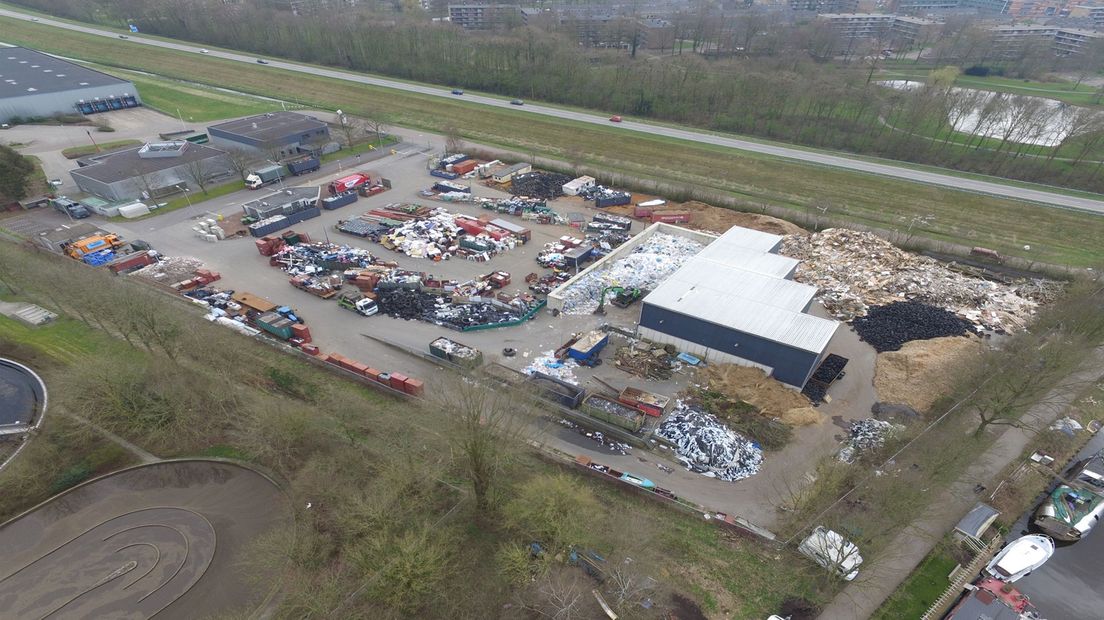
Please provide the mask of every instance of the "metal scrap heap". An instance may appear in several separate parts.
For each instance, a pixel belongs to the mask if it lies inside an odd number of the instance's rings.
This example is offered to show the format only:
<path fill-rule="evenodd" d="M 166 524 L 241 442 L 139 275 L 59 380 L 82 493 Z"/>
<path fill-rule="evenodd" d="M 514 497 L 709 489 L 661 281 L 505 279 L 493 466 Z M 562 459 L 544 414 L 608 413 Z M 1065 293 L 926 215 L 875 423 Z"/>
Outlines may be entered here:
<path fill-rule="evenodd" d="M 701 244 L 688 238 L 661 233 L 655 233 L 638 246 L 627 256 L 611 263 L 603 269 L 588 273 L 564 291 L 564 306 L 562 312 L 566 314 L 586 314 L 597 310 L 599 293 L 607 287 L 616 286 L 653 290 L 664 280 L 680 268 L 684 263 L 703 249 Z"/>
<path fill-rule="evenodd" d="M 557 173 L 545 172 L 531 172 L 513 177 L 509 192 L 516 196 L 524 196 L 548 199 L 555 198 L 563 195 L 562 186 L 572 180 L 571 176 Z"/>
<path fill-rule="evenodd" d="M 844 462 L 851 463 L 862 453 L 871 451 L 882 447 L 887 439 L 903 427 L 886 421 L 870 418 L 853 421 L 843 448 L 838 452 L 838 459 Z"/>
<path fill-rule="evenodd" d="M 313 242 L 284 246 L 270 258 L 270 263 L 293 275 L 310 275 L 332 271 L 342 271 L 348 269 L 363 268 L 380 262 L 367 250 L 344 245 L 320 242 Z"/>
<path fill-rule="evenodd" d="M 901 250 L 874 234 L 837 228 L 806 236 L 786 236 L 781 253 L 802 260 L 794 279 L 819 287 L 818 298 L 836 318 L 846 321 L 865 315 L 871 306 L 882 306 L 896 301 L 915 300 L 946 309 L 980 327 L 1001 332 L 1016 332 L 1024 327 L 1039 304 L 1049 300 L 1057 291 L 1057 285 L 1043 280 L 1021 280 L 998 282 L 962 274 L 940 261 Z"/>
<path fill-rule="evenodd" d="M 728 428 L 713 415 L 687 405 L 680 401 L 674 410 L 655 431 L 656 435 L 675 444 L 677 457 L 689 470 L 726 481 L 738 481 L 758 473 L 763 461 L 763 453 L 758 445 Z"/>
<path fill-rule="evenodd" d="M 419 320 L 462 331 L 466 328 L 516 321 L 527 315 L 534 307 L 534 299 L 519 295 L 508 302 L 490 299 L 462 303 L 454 302 L 451 296 L 437 294 L 411 288 L 395 288 L 379 291 L 377 302 L 381 312 L 396 318 Z"/>

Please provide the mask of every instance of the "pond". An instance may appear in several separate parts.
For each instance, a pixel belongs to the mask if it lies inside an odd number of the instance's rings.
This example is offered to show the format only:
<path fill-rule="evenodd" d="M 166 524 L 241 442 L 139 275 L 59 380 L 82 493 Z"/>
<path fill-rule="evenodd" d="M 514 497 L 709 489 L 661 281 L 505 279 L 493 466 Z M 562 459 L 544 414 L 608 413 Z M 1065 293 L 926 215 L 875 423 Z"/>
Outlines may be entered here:
<path fill-rule="evenodd" d="M 46 394 L 44 385 L 34 372 L 22 365 L 0 357 L 0 431 L 12 427 L 30 425 L 45 403 Z"/>
<path fill-rule="evenodd" d="M 952 87 L 950 100 L 954 109 L 948 111 L 948 117 L 953 128 L 959 132 L 989 137 L 1003 140 L 1007 134 L 1009 142 L 1047 146 L 1058 146 L 1070 133 L 1080 108 L 1053 99 Z M 899 90 L 917 90 L 924 86 L 923 82 L 908 80 L 891 80 L 879 82 L 883 86 Z"/>

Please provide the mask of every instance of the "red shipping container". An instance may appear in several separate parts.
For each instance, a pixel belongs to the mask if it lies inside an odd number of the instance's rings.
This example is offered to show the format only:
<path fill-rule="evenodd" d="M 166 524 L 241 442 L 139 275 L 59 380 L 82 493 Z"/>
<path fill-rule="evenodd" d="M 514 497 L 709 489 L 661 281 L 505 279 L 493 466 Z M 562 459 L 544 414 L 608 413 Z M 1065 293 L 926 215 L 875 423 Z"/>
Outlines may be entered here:
<path fill-rule="evenodd" d="M 633 216 L 640 218 L 646 218 L 651 216 L 653 211 L 653 207 L 634 206 Z"/>
<path fill-rule="evenodd" d="M 354 360 L 349 358 L 342 358 L 340 363 L 342 368 L 355 372 L 357 363 L 359 363 Z"/>
<path fill-rule="evenodd" d="M 340 356 L 336 356 L 333 354 L 328 354 L 321 359 L 326 362 L 335 365 L 340 366 Z"/>
<path fill-rule="evenodd" d="M 299 338 L 308 343 L 312 341 L 311 334 L 308 327 L 302 324 L 296 324 L 292 326 L 292 332 L 294 336 Z"/>
<path fill-rule="evenodd" d="M 364 375 L 371 380 L 378 381 L 378 379 L 380 372 L 379 370 L 369 367 L 365 369 Z"/>
<path fill-rule="evenodd" d="M 359 375 L 363 376 L 368 369 L 368 366 L 362 363 L 358 362 L 353 362 L 353 371 Z"/>
<path fill-rule="evenodd" d="M 406 376 L 399 373 L 392 373 L 390 376 L 390 386 L 394 389 L 402 391 L 404 388 L 404 384 L 408 378 Z"/>
<path fill-rule="evenodd" d="M 667 223 L 684 223 L 690 221 L 690 213 L 687 211 L 668 211 L 664 212 L 660 211 L 656 211 L 652 213 L 650 220 L 654 223 L 660 222 Z"/>
<path fill-rule="evenodd" d="M 414 396 L 422 396 L 424 392 L 424 384 L 422 380 L 408 378 L 405 383 L 405 392 Z"/>
<path fill-rule="evenodd" d="M 309 344 L 305 344 L 300 347 L 303 352 L 316 357 L 319 353 L 319 348 L 315 345 Z"/>
<path fill-rule="evenodd" d="M 478 163 L 473 158 L 453 165 L 453 172 L 461 175 L 469 173 L 477 167 Z"/>

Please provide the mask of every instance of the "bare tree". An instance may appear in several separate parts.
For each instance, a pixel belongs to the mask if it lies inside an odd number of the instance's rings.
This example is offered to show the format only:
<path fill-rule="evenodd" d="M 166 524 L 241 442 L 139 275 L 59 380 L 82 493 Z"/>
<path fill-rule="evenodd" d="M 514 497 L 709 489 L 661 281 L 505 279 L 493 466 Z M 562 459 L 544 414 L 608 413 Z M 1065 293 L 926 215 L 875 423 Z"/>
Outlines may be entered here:
<path fill-rule="evenodd" d="M 231 168 L 240 178 L 244 182 L 247 176 L 257 162 L 257 157 L 253 152 L 238 148 L 231 148 L 226 150 L 227 160 Z"/>
<path fill-rule="evenodd" d="M 458 128 L 451 125 L 445 128 L 445 154 L 454 154 L 462 152 L 464 148 L 464 143 Z"/>
<path fill-rule="evenodd" d="M 185 172 L 188 178 L 206 195 L 210 180 L 205 158 L 189 161 L 185 163 Z"/>
<path fill-rule="evenodd" d="M 365 130 L 371 133 L 375 134 L 377 146 L 382 146 L 383 137 L 387 132 L 390 121 L 390 117 L 384 113 L 380 112 L 371 114 L 364 119 Z"/>
<path fill-rule="evenodd" d="M 340 114 L 339 119 L 340 123 L 339 128 L 345 140 L 345 146 L 350 147 L 354 145 L 358 138 L 364 135 L 365 132 L 364 127 L 359 120 Z"/>

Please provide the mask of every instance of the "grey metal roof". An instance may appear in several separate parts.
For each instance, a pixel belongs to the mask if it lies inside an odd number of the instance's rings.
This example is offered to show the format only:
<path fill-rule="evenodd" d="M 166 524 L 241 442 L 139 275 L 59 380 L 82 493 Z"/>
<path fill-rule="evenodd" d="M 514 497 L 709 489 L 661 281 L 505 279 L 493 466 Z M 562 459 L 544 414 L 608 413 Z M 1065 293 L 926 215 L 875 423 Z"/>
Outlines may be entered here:
<path fill-rule="evenodd" d="M 85 88 L 115 85 L 119 86 L 119 95 L 128 94 L 137 94 L 132 83 L 34 50 L 20 47 L 0 48 L 0 99 L 27 96 L 36 94 L 61 92 Z"/>
<path fill-rule="evenodd" d="M 783 238 L 782 236 L 739 226 L 734 226 L 708 245 L 717 249 L 725 249 L 733 247 L 739 247 L 762 252 L 771 252 L 778 248 Z"/>
<path fill-rule="evenodd" d="M 778 278 L 785 278 L 793 271 L 800 262 L 796 259 L 766 252 L 735 246 L 715 245 L 711 243 L 698 254 L 694 259 L 707 259 L 726 264 L 735 265 L 742 269 Z"/>
<path fill-rule="evenodd" d="M 709 290 L 721 295 L 729 295 L 736 291 L 741 299 L 746 299 L 793 312 L 803 312 L 813 299 L 817 291 L 816 287 L 747 270 L 708 259 L 697 258 L 691 260 L 668 278 L 667 282 L 676 281 L 684 284 L 688 287 Z"/>
<path fill-rule="evenodd" d="M 999 600 L 992 594 L 983 590 L 975 590 L 968 593 L 961 603 L 946 616 L 946 620 L 1021 620 L 1022 616 Z"/>
<path fill-rule="evenodd" d="M 139 157 L 139 151 L 144 147 L 135 147 L 86 159 L 97 162 L 71 171 L 70 175 L 87 177 L 105 183 L 112 183 L 176 167 L 194 161 L 221 157 L 225 155 L 223 151 L 197 144 L 186 143 L 180 156 L 145 158 Z"/>
<path fill-rule="evenodd" d="M 301 134 L 328 127 L 325 123 L 313 117 L 293 112 L 282 111 L 257 115 L 210 126 L 209 129 L 217 130 L 234 135 L 249 138 L 263 142 L 267 142 L 279 140 L 292 135 Z"/>
<path fill-rule="evenodd" d="M 976 538 L 980 536 L 989 526 L 996 517 L 1000 514 L 998 510 L 984 503 L 978 503 L 968 514 L 961 519 L 955 527 L 955 530 Z"/>

